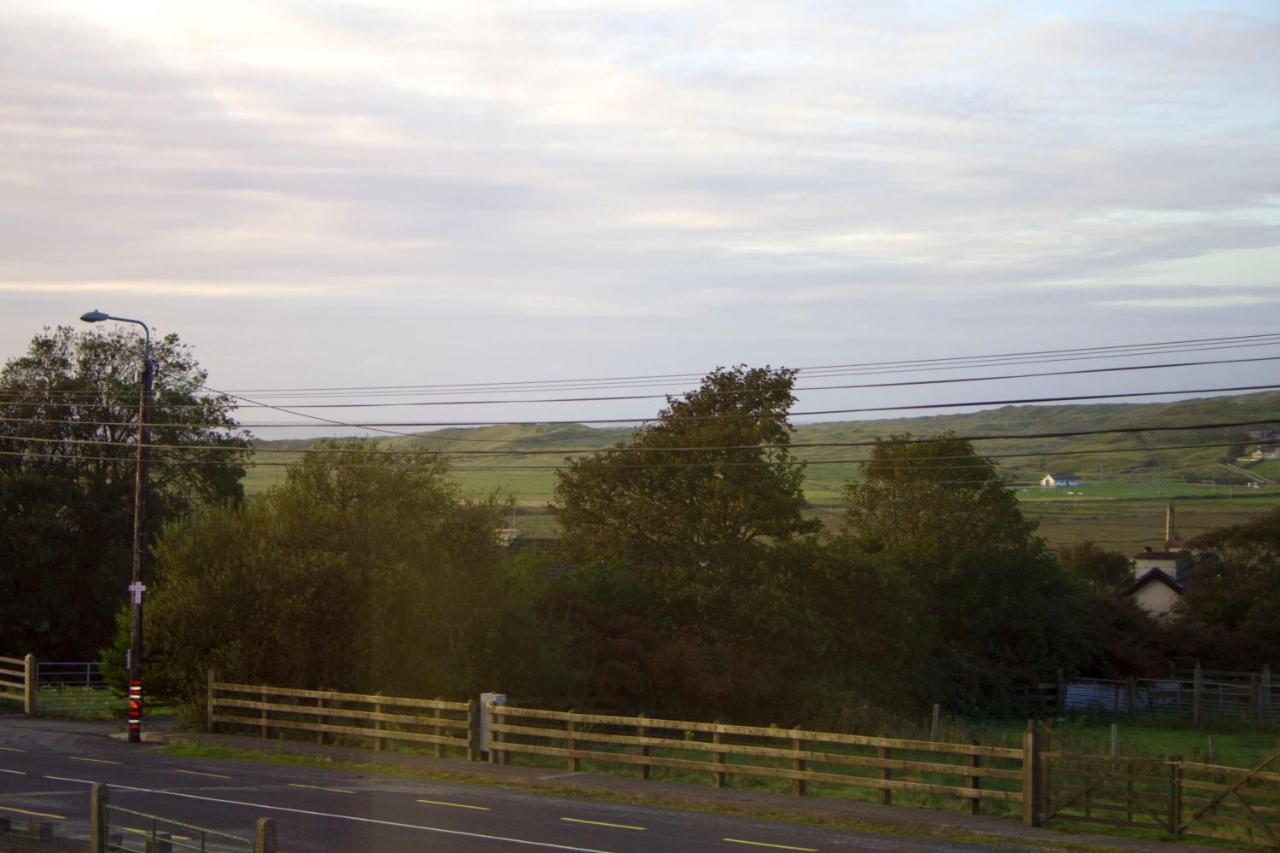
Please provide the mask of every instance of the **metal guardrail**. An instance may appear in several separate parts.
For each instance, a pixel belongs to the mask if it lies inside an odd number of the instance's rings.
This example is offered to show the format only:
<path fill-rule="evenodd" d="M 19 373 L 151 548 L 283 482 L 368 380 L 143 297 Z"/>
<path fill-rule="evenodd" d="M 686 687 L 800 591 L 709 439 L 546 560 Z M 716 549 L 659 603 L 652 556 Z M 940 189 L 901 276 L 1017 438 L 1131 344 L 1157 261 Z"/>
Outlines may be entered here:
<path fill-rule="evenodd" d="M 98 783 L 91 789 L 89 853 L 110 853 L 115 850 L 130 853 L 172 853 L 176 849 L 212 853 L 216 851 L 243 851 L 247 853 L 278 853 L 274 818 L 258 818 L 254 839 L 184 822 L 170 817 L 127 808 L 109 803 L 108 786 Z M 136 840 L 142 847 L 128 846 Z"/>
<path fill-rule="evenodd" d="M 96 661 L 38 661 L 36 666 L 37 680 L 40 687 L 77 687 L 99 689 L 107 689 L 107 683 L 102 673 L 100 663 Z"/>

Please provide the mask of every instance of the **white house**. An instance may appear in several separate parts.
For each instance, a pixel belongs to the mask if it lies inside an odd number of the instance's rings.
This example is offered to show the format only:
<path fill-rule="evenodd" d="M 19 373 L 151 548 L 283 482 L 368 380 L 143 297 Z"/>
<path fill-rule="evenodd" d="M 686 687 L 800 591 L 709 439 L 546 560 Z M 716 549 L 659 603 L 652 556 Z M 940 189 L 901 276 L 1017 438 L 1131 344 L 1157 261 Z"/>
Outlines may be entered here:
<path fill-rule="evenodd" d="M 1158 618 L 1167 618 L 1175 605 L 1181 598 L 1186 586 L 1174 579 L 1162 569 L 1157 567 L 1149 569 L 1142 573 L 1123 594 L 1124 597 L 1132 597 L 1140 608 Z"/>
<path fill-rule="evenodd" d="M 1059 488 L 1078 487 L 1082 485 L 1082 479 L 1077 475 L 1066 473 L 1047 473 L 1040 482 L 1040 485 L 1045 488 Z"/>

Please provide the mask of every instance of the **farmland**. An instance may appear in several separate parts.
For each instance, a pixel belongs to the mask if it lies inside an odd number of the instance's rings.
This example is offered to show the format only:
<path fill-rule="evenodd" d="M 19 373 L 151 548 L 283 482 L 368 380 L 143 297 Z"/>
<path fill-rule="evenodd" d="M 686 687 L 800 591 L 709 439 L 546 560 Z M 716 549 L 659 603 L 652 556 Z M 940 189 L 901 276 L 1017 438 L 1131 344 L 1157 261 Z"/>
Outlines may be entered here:
<path fill-rule="evenodd" d="M 949 431 L 965 436 L 993 436 L 975 443 L 980 453 L 992 456 L 1017 492 L 1026 514 L 1040 522 L 1040 533 L 1054 546 L 1089 539 L 1111 549 L 1133 550 L 1162 540 L 1166 503 L 1176 501 L 1179 533 L 1186 536 L 1248 519 L 1280 504 L 1280 463 L 1228 459 L 1229 446 L 1248 446 L 1243 426 L 1031 438 L 1010 438 L 1034 434 L 1134 429 L 1141 426 L 1172 427 L 1280 419 L 1280 394 L 1269 393 L 1158 404 L 1129 404 L 1038 407 L 1017 406 L 969 414 L 885 420 L 800 424 L 794 433 L 795 456 L 808 463 L 805 492 L 815 514 L 830 525 L 838 521 L 843 485 L 860 476 L 860 462 L 870 454 L 864 442 L 904 432 L 923 437 Z M 554 491 L 555 470 L 572 451 L 602 449 L 631 435 L 627 429 L 596 429 L 580 425 L 503 426 L 455 429 L 378 440 L 377 446 L 390 450 L 437 450 L 447 453 L 462 492 L 475 498 L 497 492 L 514 499 L 513 525 L 529 536 L 554 535 L 554 522 L 547 507 Z M 245 485 L 249 494 L 262 493 L 283 478 L 283 465 L 296 460 L 309 441 L 258 442 L 255 462 L 267 464 L 251 469 Z M 1038 484 L 1045 471 L 1072 471 L 1084 479 L 1077 489 L 1044 489 Z"/>

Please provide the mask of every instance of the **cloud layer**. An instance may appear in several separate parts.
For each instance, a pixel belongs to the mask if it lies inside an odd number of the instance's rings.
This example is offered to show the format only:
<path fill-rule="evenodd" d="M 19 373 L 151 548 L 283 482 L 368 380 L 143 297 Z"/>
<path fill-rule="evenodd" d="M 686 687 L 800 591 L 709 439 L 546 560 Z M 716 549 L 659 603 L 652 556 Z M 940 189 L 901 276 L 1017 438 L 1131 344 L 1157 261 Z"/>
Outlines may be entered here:
<path fill-rule="evenodd" d="M 1270 329 L 1280 313 L 1280 16 L 1270 2 L 1088 4 L 824 2 L 583 3 L 579 2 L 100 4 L 17 1 L 0 30 L 0 325 L 11 356 L 34 330 L 96 306 L 142 316 L 195 342 L 214 376 L 241 387 L 268 372 L 276 385 L 535 377 L 595 373 L 694 371 L 737 360 L 791 364 L 1019 349 L 1052 324 L 1084 344 Z"/>

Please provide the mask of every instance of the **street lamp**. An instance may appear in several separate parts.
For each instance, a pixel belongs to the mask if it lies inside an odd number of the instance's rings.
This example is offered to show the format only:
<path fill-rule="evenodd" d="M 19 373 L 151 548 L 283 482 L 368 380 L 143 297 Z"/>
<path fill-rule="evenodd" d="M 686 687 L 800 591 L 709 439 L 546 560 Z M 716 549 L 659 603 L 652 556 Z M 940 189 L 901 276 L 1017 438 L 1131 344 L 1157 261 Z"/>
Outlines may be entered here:
<path fill-rule="evenodd" d="M 131 636 L 129 660 L 128 742 L 141 743 L 142 717 L 142 684 L 141 679 L 143 612 L 142 596 L 144 591 L 143 574 L 146 543 L 145 508 L 149 469 L 149 456 L 147 424 L 154 371 L 150 327 L 140 320 L 114 316 L 95 310 L 83 314 L 80 319 L 85 322 L 94 323 L 109 320 L 140 325 L 145 333 L 144 359 L 139 392 L 139 423 L 135 485 L 132 574 L 129 590 L 131 603 Z"/>

